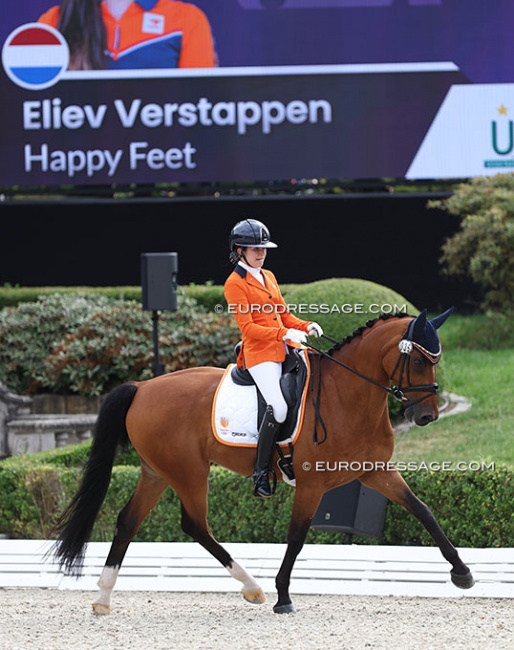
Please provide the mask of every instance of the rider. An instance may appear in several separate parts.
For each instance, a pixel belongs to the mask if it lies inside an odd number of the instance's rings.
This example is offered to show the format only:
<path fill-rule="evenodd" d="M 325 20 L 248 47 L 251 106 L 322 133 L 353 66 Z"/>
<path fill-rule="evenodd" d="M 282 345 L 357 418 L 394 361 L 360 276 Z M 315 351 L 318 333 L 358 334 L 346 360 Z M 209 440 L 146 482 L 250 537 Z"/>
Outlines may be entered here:
<path fill-rule="evenodd" d="M 276 279 L 272 272 L 262 268 L 269 248 L 277 248 L 276 244 L 271 241 L 268 228 L 262 222 L 252 219 L 244 219 L 234 226 L 229 237 L 230 261 L 236 266 L 224 284 L 224 294 L 230 310 L 234 313 L 236 321 L 242 335 L 242 343 L 237 360 L 237 366 L 247 368 L 267 404 L 265 415 L 260 425 L 257 447 L 257 454 L 254 472 L 254 496 L 271 497 L 273 493 L 269 480 L 270 472 L 273 476 L 272 461 L 280 426 L 286 418 L 288 408 L 279 384 L 288 343 L 293 346 L 306 342 L 306 335 L 322 336 L 322 327 L 315 322 L 305 321 L 293 315 L 286 306 Z"/>

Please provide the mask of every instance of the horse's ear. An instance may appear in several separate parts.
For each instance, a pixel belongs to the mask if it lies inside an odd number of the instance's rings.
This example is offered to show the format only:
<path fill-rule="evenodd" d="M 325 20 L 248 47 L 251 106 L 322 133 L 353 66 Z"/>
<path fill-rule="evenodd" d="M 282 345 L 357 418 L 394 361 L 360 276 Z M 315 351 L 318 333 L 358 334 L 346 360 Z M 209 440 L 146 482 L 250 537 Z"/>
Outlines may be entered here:
<path fill-rule="evenodd" d="M 454 311 L 454 307 L 452 305 L 452 307 L 448 309 L 444 312 L 434 318 L 430 321 L 434 327 L 435 329 L 439 329 L 453 312 Z"/>
<path fill-rule="evenodd" d="M 427 319 L 427 311 L 425 308 L 415 319 L 412 323 L 412 327 L 408 329 L 410 329 L 410 339 L 414 341 L 418 341 L 422 340 L 425 331 Z"/>

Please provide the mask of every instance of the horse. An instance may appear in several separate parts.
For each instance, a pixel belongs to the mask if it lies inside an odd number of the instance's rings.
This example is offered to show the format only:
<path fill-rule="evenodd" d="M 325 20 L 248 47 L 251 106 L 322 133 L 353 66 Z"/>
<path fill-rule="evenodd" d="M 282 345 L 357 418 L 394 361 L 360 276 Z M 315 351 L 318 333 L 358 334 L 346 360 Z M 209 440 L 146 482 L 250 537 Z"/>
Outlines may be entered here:
<path fill-rule="evenodd" d="M 388 410 L 389 394 L 402 401 L 404 417 L 415 425 L 426 426 L 438 418 L 436 370 L 441 353 L 437 330 L 451 313 L 451 309 L 430 320 L 425 310 L 416 316 L 400 313 L 384 315 L 368 322 L 346 338 L 325 351 L 313 344 L 307 348 L 312 370 L 301 429 L 294 446 L 295 492 L 288 529 L 286 551 L 274 581 L 278 598 L 272 610 L 279 615 L 297 612 L 289 594 L 292 570 L 324 493 L 356 479 L 408 510 L 426 528 L 451 567 L 451 580 L 457 588 L 468 589 L 474 585 L 473 577 L 427 505 L 416 496 L 390 461 L 394 448 L 394 433 Z M 207 550 L 241 585 L 242 596 L 249 602 L 261 605 L 267 598 L 251 574 L 218 543 L 208 526 L 208 476 L 213 463 L 249 478 L 253 474 L 255 448 L 235 448 L 220 442 L 213 434 L 211 420 L 213 398 L 224 372 L 224 368 L 204 366 L 180 370 L 141 381 L 131 381 L 118 385 L 106 397 L 99 412 L 90 449 L 77 491 L 54 526 L 51 553 L 64 571 L 79 577 L 92 528 L 107 492 L 117 448 L 133 446 L 140 459 L 140 478 L 132 497 L 119 513 L 110 549 L 98 582 L 99 592 L 91 607 L 96 614 L 110 614 L 112 593 L 127 549 L 145 518 L 157 504 L 165 489 L 171 486 L 181 503 L 181 530 Z M 301 469 L 336 460 L 349 460 L 340 472 L 318 472 Z"/>

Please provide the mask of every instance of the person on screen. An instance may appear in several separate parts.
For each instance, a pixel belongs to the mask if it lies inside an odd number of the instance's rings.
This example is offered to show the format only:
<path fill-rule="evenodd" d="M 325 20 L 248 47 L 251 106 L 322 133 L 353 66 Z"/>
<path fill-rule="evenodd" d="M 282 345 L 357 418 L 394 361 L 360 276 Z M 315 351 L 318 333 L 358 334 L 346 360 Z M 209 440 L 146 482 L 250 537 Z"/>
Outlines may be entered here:
<path fill-rule="evenodd" d="M 238 352 L 237 366 L 247 369 L 265 400 L 267 405 L 259 430 L 256 459 L 253 476 L 254 482 L 254 496 L 268 498 L 274 494 L 274 488 L 270 484 L 270 476 L 275 477 L 272 462 L 279 431 L 287 416 L 288 407 L 280 386 L 280 379 L 288 345 L 295 347 L 305 341 L 307 335 L 321 336 L 323 331 L 320 325 L 311 321 L 305 321 L 290 313 L 282 296 L 277 280 L 272 272 L 263 268 L 268 249 L 278 247 L 270 239 L 269 229 L 261 222 L 253 219 L 246 219 L 237 223 L 231 231 L 229 238 L 229 258 L 235 268 L 224 283 L 224 295 L 233 313 L 242 336 L 242 344 Z"/>
<path fill-rule="evenodd" d="M 70 70 L 183 68 L 210 68 L 217 64 L 213 38 L 209 21 L 203 12 L 193 4 L 177 0 L 61 0 L 60 5 L 53 6 L 41 16 L 38 21 L 57 28 L 67 40 L 70 51 Z"/>

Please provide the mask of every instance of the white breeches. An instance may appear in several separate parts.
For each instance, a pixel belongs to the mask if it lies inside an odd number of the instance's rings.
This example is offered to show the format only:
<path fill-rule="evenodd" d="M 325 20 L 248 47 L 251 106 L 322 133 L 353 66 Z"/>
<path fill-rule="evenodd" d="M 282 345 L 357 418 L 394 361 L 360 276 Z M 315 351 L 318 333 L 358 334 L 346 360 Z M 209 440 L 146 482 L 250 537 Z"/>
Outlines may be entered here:
<path fill-rule="evenodd" d="M 263 396 L 267 404 L 272 406 L 274 416 L 277 422 L 282 423 L 286 419 L 288 408 L 280 387 L 280 379 L 282 372 L 282 365 L 280 362 L 266 361 L 247 368 Z"/>

